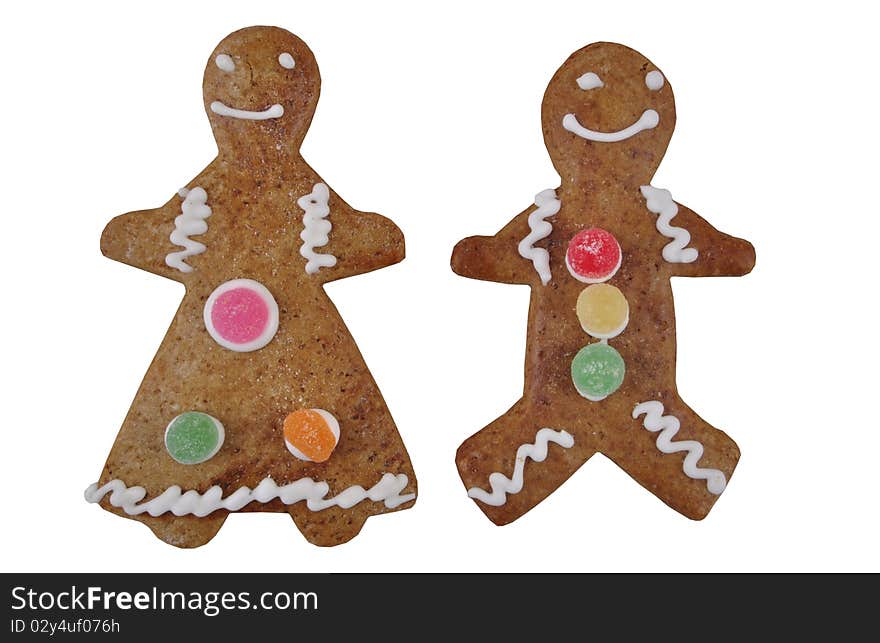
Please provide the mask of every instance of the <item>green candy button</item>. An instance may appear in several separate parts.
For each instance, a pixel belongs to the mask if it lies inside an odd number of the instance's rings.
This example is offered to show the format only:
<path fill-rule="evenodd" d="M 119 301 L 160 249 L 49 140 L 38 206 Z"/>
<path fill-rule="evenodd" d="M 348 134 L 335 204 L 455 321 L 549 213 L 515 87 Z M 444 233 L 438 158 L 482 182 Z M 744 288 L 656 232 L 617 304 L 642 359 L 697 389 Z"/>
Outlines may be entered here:
<path fill-rule="evenodd" d="M 216 418 L 201 412 L 189 411 L 175 417 L 166 428 L 165 437 L 165 445 L 168 452 L 174 460 L 182 464 L 198 464 L 206 461 L 215 455 L 219 450 L 224 442 L 225 434 L 223 426 Z"/>
<path fill-rule="evenodd" d="M 580 395 L 593 401 L 598 401 L 615 392 L 622 384 L 625 373 L 625 364 L 618 351 L 605 343 L 599 342 L 588 345 L 581 349 L 574 358 L 571 365 L 571 374 L 573 383 Z"/>

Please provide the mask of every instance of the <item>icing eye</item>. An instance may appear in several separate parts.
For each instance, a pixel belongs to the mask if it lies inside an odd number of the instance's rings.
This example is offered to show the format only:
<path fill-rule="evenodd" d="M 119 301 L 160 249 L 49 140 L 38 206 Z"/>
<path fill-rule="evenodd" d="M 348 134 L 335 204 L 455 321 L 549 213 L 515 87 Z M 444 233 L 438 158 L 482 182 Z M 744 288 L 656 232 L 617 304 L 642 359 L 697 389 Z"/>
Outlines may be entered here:
<path fill-rule="evenodd" d="M 648 89 L 652 91 L 656 91 L 662 88 L 665 82 L 664 76 L 660 72 L 655 70 L 648 73 L 645 78 L 645 83 Z"/>
<path fill-rule="evenodd" d="M 283 67 L 287 69 L 293 69 L 295 65 L 295 61 L 290 53 L 284 52 L 279 55 L 278 60 L 279 64 Z"/>
<path fill-rule="evenodd" d="M 598 75 L 592 72 L 588 72 L 577 78 L 577 84 L 582 90 L 586 90 L 603 87 L 604 85 L 603 81 L 600 79 Z"/>
<path fill-rule="evenodd" d="M 223 71 L 227 72 L 231 72 L 235 70 L 235 65 L 232 59 L 229 55 L 225 54 L 219 54 L 215 59 L 215 63 L 217 67 Z"/>

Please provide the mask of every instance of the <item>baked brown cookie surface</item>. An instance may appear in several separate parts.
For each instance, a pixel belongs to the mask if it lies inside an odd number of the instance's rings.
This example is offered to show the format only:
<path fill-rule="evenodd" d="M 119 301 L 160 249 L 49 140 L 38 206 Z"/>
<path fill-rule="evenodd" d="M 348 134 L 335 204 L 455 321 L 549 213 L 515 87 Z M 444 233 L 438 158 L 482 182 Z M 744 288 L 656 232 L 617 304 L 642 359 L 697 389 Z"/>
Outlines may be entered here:
<path fill-rule="evenodd" d="M 399 228 L 381 215 L 356 211 L 343 201 L 301 157 L 299 149 L 318 101 L 321 80 L 313 54 L 302 40 L 278 27 L 250 27 L 227 36 L 210 55 L 204 74 L 204 103 L 219 149 L 218 157 L 161 208 L 124 214 L 112 220 L 102 234 L 101 249 L 107 257 L 184 283 L 187 291 L 126 417 L 98 482 L 87 490 L 86 498 L 117 514 L 143 521 L 162 540 L 180 547 L 195 547 L 210 541 L 231 511 L 288 512 L 307 539 L 317 545 L 338 545 L 356 536 L 368 516 L 410 507 L 416 495 L 416 480 L 405 448 L 386 405 L 352 337 L 323 288 L 324 283 L 391 265 L 404 259 L 404 240 Z"/>
<path fill-rule="evenodd" d="M 755 251 L 749 242 L 719 232 L 688 208 L 674 201 L 668 191 L 649 185 L 673 133 L 676 118 L 673 93 L 664 75 L 644 55 L 621 45 L 603 42 L 589 45 L 571 55 L 551 79 L 542 103 L 542 126 L 547 149 L 562 182 L 559 188 L 539 193 L 534 203 L 492 237 L 467 237 L 456 246 L 452 256 L 452 269 L 464 277 L 531 286 L 523 397 L 507 412 L 460 446 L 456 464 L 470 496 L 495 524 L 506 524 L 518 518 L 550 494 L 596 452 L 604 454 L 672 508 L 693 519 L 704 518 L 726 486 L 739 458 L 738 447 L 726 434 L 708 425 L 678 397 L 675 373 L 675 319 L 670 278 L 674 276 L 740 276 L 754 267 Z"/>

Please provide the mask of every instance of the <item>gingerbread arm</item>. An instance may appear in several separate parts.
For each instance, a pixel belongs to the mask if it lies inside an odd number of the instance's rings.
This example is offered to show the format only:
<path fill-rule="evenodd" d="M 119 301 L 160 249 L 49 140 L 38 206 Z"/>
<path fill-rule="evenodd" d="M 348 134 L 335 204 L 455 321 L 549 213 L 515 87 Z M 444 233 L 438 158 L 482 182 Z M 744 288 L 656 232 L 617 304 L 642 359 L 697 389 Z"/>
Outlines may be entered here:
<path fill-rule="evenodd" d="M 647 185 L 640 187 L 647 208 L 656 218 L 655 224 L 657 232 L 668 239 L 662 250 L 662 257 L 671 268 L 671 274 L 677 276 L 741 276 L 751 271 L 755 263 L 755 250 L 748 241 L 722 233 L 690 209 L 674 201 L 668 190 Z"/>
<path fill-rule="evenodd" d="M 120 215 L 112 219 L 103 230 L 100 243 L 102 253 L 109 258 L 180 282 L 187 273 L 166 263 L 166 259 L 174 253 L 185 249 L 172 243 L 170 237 L 175 228 L 175 219 L 181 212 L 181 198 L 176 195 L 163 206 L 159 208 L 132 212 Z"/>
<path fill-rule="evenodd" d="M 451 265 L 454 272 L 465 277 L 503 283 L 537 285 L 548 282 L 552 277 L 546 249 L 540 247 L 540 243 L 552 230 L 552 224 L 544 219 L 558 212 L 558 203 L 551 189 L 538 195 L 537 204 L 520 213 L 494 236 L 474 236 L 461 240 L 453 250 Z"/>
<path fill-rule="evenodd" d="M 405 243 L 403 233 L 391 220 L 379 214 L 357 211 L 335 194 L 331 192 L 328 199 L 329 213 L 325 221 L 311 216 L 307 210 L 304 216 L 304 229 L 300 253 L 306 260 L 306 270 L 325 283 L 387 267 L 403 260 L 405 256 Z M 320 246 L 326 235 L 327 242 Z M 331 227 L 327 231 L 327 221 Z"/>
<path fill-rule="evenodd" d="M 741 276 L 749 273 L 755 265 L 755 250 L 751 243 L 743 239 L 726 234 L 714 228 L 707 221 L 685 206 L 678 204 L 678 212 L 670 224 L 686 231 L 690 234 L 690 241 L 682 252 L 690 248 L 696 251 L 696 259 L 690 262 L 674 264 L 673 274 L 677 276 Z M 676 244 L 674 238 L 671 243 Z"/>

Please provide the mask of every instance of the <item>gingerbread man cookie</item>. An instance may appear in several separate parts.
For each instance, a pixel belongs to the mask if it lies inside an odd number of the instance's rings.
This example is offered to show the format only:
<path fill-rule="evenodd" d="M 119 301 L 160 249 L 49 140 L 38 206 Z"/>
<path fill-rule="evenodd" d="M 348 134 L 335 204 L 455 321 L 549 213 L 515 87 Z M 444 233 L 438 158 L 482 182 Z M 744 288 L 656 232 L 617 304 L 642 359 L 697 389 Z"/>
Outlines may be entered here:
<path fill-rule="evenodd" d="M 211 540 L 231 512 L 265 511 L 288 512 L 308 540 L 317 545 L 336 545 L 356 536 L 367 517 L 412 506 L 417 487 L 409 458 L 385 403 L 341 317 L 323 289 L 325 283 L 395 264 L 404 258 L 404 239 L 396 225 L 378 214 L 354 211 L 300 156 L 300 146 L 311 121 L 319 95 L 320 78 L 316 61 L 306 44 L 285 29 L 255 26 L 228 35 L 211 54 L 204 75 L 204 103 L 220 152 L 215 160 L 162 207 L 118 216 L 104 230 L 100 247 L 107 257 L 184 283 L 187 292 L 127 415 L 98 482 L 87 489 L 85 498 L 112 512 L 144 522 L 162 540 L 180 547 L 196 547 Z"/>
<path fill-rule="evenodd" d="M 562 186 L 539 193 L 533 206 L 518 215 L 494 237 L 470 237 L 457 244 L 451 260 L 455 273 L 472 278 L 531 286 L 524 395 L 509 411 L 466 441 L 458 450 L 457 465 L 469 495 L 495 524 L 506 524 L 518 518 L 548 496 L 596 452 L 604 454 L 672 508 L 693 519 L 703 519 L 727 485 L 739 457 L 738 447 L 726 434 L 708 425 L 678 397 L 675 372 L 676 346 L 671 276 L 741 276 L 752 270 L 756 256 L 749 242 L 719 232 L 651 181 L 671 138 L 676 117 L 672 90 L 661 71 L 641 54 L 619 44 L 595 43 L 575 52 L 552 77 L 542 103 L 542 120 L 545 142 Z"/>

